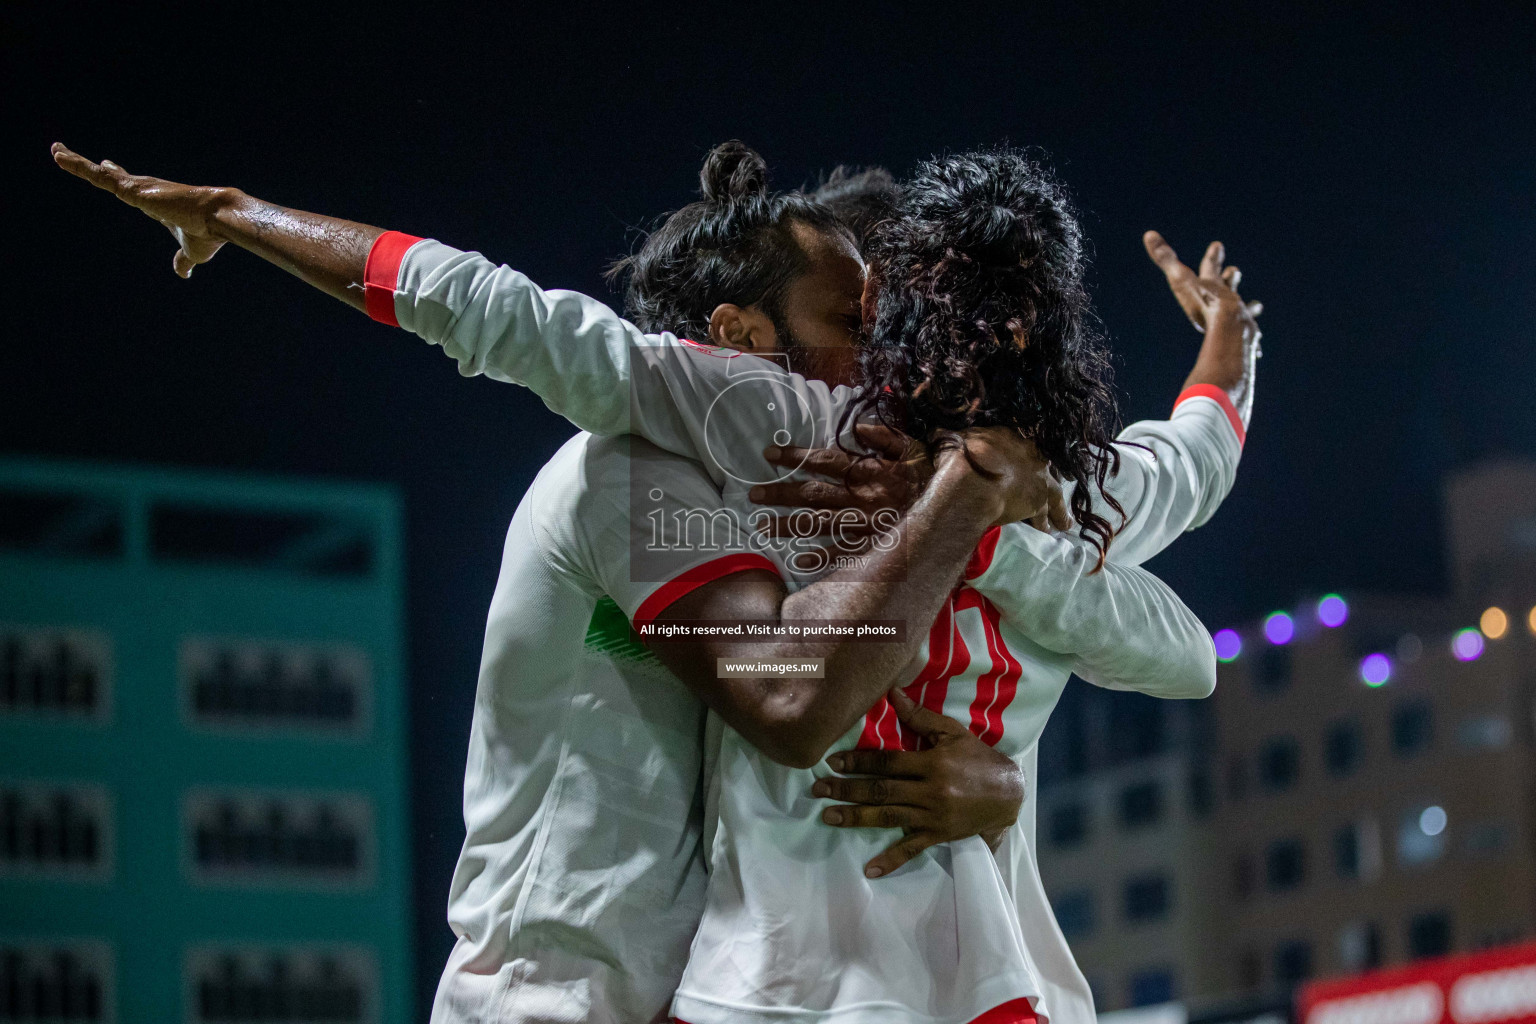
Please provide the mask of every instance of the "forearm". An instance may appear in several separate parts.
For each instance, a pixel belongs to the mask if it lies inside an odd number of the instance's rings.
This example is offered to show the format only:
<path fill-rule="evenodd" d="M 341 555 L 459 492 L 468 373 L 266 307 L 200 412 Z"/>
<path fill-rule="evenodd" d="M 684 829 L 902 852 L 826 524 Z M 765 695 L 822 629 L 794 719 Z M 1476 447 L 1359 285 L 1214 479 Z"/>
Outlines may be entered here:
<path fill-rule="evenodd" d="M 1256 336 L 1249 331 L 1242 320 L 1234 316 L 1216 317 L 1207 330 L 1194 367 L 1184 383 L 1185 390 L 1198 385 L 1208 385 L 1218 388 L 1229 397 L 1245 428 L 1251 420 L 1258 350 Z"/>
<path fill-rule="evenodd" d="M 319 289 L 361 310 L 365 308 L 363 284 L 368 255 L 375 241 L 384 233 L 383 229 L 346 220 L 290 209 L 252 197 L 236 189 L 217 189 L 209 216 L 209 231 L 214 237 L 252 252 Z"/>
<path fill-rule="evenodd" d="M 840 571 L 787 597 L 779 611 L 782 622 L 891 620 L 905 625 L 901 643 L 879 644 L 833 640 L 818 645 L 817 655 L 825 658 L 825 679 L 805 692 L 797 710 L 808 723 L 819 723 L 828 745 L 844 732 L 890 687 L 920 649 L 936 616 L 959 580 L 978 541 L 997 518 L 996 505 L 959 458 L 946 466 L 899 524 L 899 540 L 886 551 L 875 551 L 862 567 Z"/>
<path fill-rule="evenodd" d="M 724 582 L 714 585 L 715 592 L 698 591 L 669 608 L 663 619 L 737 618 L 808 624 L 828 620 L 900 620 L 906 627 L 900 641 L 872 643 L 830 638 L 794 643 L 731 642 L 657 645 L 658 654 L 714 711 L 755 746 L 782 763 L 798 767 L 812 766 L 899 678 L 921 646 L 942 605 L 960 577 L 978 539 L 997 517 L 997 504 L 966 467 L 952 465 L 940 473 L 898 526 L 897 544 L 873 552 L 859 569 L 841 570 L 796 593 L 787 595 L 783 589 Z M 717 679 L 716 658 L 758 660 L 771 657 L 825 660 L 821 679 L 771 677 Z"/>

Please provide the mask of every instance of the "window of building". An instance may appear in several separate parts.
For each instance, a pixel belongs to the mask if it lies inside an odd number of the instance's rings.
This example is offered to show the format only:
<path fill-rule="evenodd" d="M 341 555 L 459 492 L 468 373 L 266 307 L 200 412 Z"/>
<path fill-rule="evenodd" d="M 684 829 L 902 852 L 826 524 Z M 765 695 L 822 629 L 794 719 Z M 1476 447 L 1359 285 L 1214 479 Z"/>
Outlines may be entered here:
<path fill-rule="evenodd" d="M 1328 773 L 1335 777 L 1345 777 L 1351 775 L 1359 768 L 1363 758 L 1363 745 L 1360 727 L 1357 722 L 1350 720 L 1334 722 L 1328 729 L 1325 739 L 1325 760 Z"/>
<path fill-rule="evenodd" d="M 1170 885 L 1166 875 L 1156 874 L 1135 877 L 1127 880 L 1124 885 L 1124 917 L 1131 922 L 1144 922 L 1162 919 L 1167 916 L 1170 906 Z"/>
<path fill-rule="evenodd" d="M 1509 745 L 1513 736 L 1513 728 L 1509 719 L 1499 715 L 1482 715 L 1469 717 L 1462 720 L 1457 727 L 1457 739 L 1460 746 L 1465 749 L 1474 751 L 1503 749 Z"/>
<path fill-rule="evenodd" d="M 1435 911 L 1418 914 L 1409 921 L 1407 932 L 1407 945 L 1410 958 L 1415 959 L 1445 955 L 1452 951 L 1452 930 L 1450 914 L 1446 911 Z"/>
<path fill-rule="evenodd" d="M 1054 903 L 1054 911 L 1057 922 L 1064 936 L 1070 940 L 1088 936 L 1093 932 L 1096 921 L 1093 893 L 1084 889 L 1063 895 Z"/>
<path fill-rule="evenodd" d="M 1088 815 L 1086 805 L 1079 803 L 1069 803 L 1052 808 L 1049 818 L 1049 836 L 1053 845 L 1060 848 L 1068 848 L 1080 845 L 1088 838 Z"/>
<path fill-rule="evenodd" d="M 1130 977 L 1128 997 L 1133 1008 L 1172 1002 L 1176 994 L 1173 971 L 1167 968 L 1156 968 L 1136 972 Z"/>
<path fill-rule="evenodd" d="M 1118 692 L 1112 694 L 1109 709 L 1109 724 L 1108 739 L 1114 760 L 1120 762 L 1156 756 L 1166 750 L 1165 717 L 1167 702 L 1139 694 Z"/>
<path fill-rule="evenodd" d="M 1269 740 L 1261 750 L 1258 761 L 1260 781 L 1268 791 L 1277 792 L 1288 789 L 1296 783 L 1300 770 L 1300 752 L 1296 740 L 1290 737 L 1280 737 Z"/>
<path fill-rule="evenodd" d="M 1400 705 L 1394 710 L 1392 718 L 1392 732 L 1394 751 L 1401 757 L 1411 757 L 1426 751 L 1431 745 L 1433 738 L 1433 726 L 1432 707 L 1425 701 L 1416 701 Z"/>
<path fill-rule="evenodd" d="M 1209 816 L 1214 809 L 1215 803 L 1214 785 L 1209 772 L 1203 769 L 1195 769 L 1190 774 L 1188 780 L 1189 809 L 1192 816 L 1203 819 Z"/>
<path fill-rule="evenodd" d="M 1333 842 L 1335 868 L 1338 876 L 1343 879 L 1356 880 L 1361 877 L 1361 851 L 1360 836 L 1356 827 L 1352 824 L 1340 828 L 1335 832 Z"/>
<path fill-rule="evenodd" d="M 35 715 L 49 718 L 106 721 L 110 707 L 112 642 L 105 634 L 74 629 L 52 629 L 35 626 L 0 626 L 0 716 Z"/>
<path fill-rule="evenodd" d="M 125 516 L 121 501 L 84 493 L 47 492 L 15 489 L 0 486 L 0 549 L 55 556 L 108 559 L 122 557 L 125 549 Z"/>
<path fill-rule="evenodd" d="M 1290 647 L 1285 646 L 1269 646 L 1261 651 L 1256 661 L 1254 672 L 1254 682 L 1259 689 L 1266 692 L 1279 692 L 1290 684 L 1292 672 L 1292 663 Z"/>
<path fill-rule="evenodd" d="M 1139 828 L 1149 826 L 1159 821 L 1163 811 L 1162 788 L 1156 780 L 1127 786 L 1120 793 L 1120 816 L 1122 825 L 1126 828 Z"/>
<path fill-rule="evenodd" d="M 1274 956 L 1274 973 L 1278 985 L 1288 987 L 1296 985 L 1310 977 L 1312 973 L 1312 949 L 1310 944 L 1304 940 L 1293 940 L 1282 943 L 1276 948 Z"/>
<path fill-rule="evenodd" d="M 1355 972 L 1372 969 L 1380 966 L 1382 958 L 1381 939 L 1379 930 L 1373 922 L 1357 921 L 1345 925 L 1339 932 L 1339 947 L 1341 964 L 1346 971 Z"/>
<path fill-rule="evenodd" d="M 1305 851 L 1303 843 L 1298 837 L 1273 841 L 1266 850 L 1265 867 L 1267 886 L 1274 891 L 1289 890 L 1301 885 L 1305 878 Z"/>
<path fill-rule="evenodd" d="M 1420 805 L 1405 811 L 1399 820 L 1397 839 L 1397 854 L 1399 862 L 1406 866 L 1417 866 L 1435 862 L 1444 855 L 1447 845 L 1448 819 L 1443 809 L 1432 805 L 1424 806 Z"/>

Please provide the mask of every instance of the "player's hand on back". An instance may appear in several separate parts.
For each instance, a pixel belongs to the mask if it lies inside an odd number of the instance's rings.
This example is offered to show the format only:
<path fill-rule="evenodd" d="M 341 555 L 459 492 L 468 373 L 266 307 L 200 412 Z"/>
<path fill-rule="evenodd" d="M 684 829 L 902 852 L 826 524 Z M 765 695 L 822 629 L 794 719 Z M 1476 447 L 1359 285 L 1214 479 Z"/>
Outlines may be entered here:
<path fill-rule="evenodd" d="M 933 845 L 979 835 L 995 849 L 1004 831 L 1015 822 L 1026 795 L 1024 773 L 1013 760 L 981 741 L 960 722 L 922 707 L 897 689 L 889 697 L 903 725 L 924 739 L 924 750 L 850 750 L 828 756 L 828 763 L 842 775 L 817 780 L 811 795 L 845 802 L 822 811 L 823 822 L 843 828 L 902 828 L 907 834 L 866 865 L 866 876 L 873 878 L 885 876 Z"/>
<path fill-rule="evenodd" d="M 165 226 L 177 240 L 178 249 L 173 259 L 173 268 L 180 277 L 189 278 L 194 267 L 211 259 L 225 243 L 217 234 L 214 219 L 219 209 L 231 201 L 233 189 L 191 186 L 147 176 L 133 175 L 109 160 L 96 163 L 76 154 L 59 142 L 50 147 L 53 159 L 63 169 L 107 191 Z"/>

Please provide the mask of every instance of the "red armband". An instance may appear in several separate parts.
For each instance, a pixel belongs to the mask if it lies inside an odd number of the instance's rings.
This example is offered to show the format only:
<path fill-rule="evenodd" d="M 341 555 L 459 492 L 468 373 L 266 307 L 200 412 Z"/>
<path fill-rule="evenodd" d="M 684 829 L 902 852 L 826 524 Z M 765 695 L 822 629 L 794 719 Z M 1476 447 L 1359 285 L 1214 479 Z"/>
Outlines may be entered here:
<path fill-rule="evenodd" d="M 372 319 L 393 326 L 399 326 L 394 307 L 394 296 L 397 290 L 399 270 L 406 252 L 422 238 L 396 231 L 387 231 L 376 240 L 370 250 L 365 267 L 364 282 L 365 310 Z"/>

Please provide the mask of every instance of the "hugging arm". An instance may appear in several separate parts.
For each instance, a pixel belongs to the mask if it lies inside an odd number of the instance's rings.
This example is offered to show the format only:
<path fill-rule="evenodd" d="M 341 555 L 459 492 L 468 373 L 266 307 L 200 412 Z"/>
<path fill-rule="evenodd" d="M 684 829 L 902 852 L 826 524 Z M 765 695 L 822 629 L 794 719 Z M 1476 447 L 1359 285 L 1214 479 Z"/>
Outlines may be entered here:
<path fill-rule="evenodd" d="M 787 643 L 728 637 L 652 643 L 655 654 L 711 708 L 746 739 L 776 761 L 794 767 L 811 767 L 893 686 L 912 661 L 981 536 L 994 522 L 1016 516 L 1043 502 L 1051 479 L 1028 443 L 1000 432 L 976 431 L 967 437 L 971 460 L 954 451 L 942 461 L 927 489 L 893 530 L 889 543 L 872 548 L 859 568 L 839 570 L 791 594 L 777 575 L 764 571 L 741 572 L 696 589 L 670 604 L 655 622 L 744 621 L 807 625 L 828 621 L 899 620 L 905 627 L 900 642 L 867 643 L 834 638 Z M 767 672 L 744 678 L 720 678 L 716 660 L 722 658 L 747 661 L 768 658 L 824 658 L 823 679 L 785 678 Z M 997 475 L 978 474 L 972 459 Z"/>

